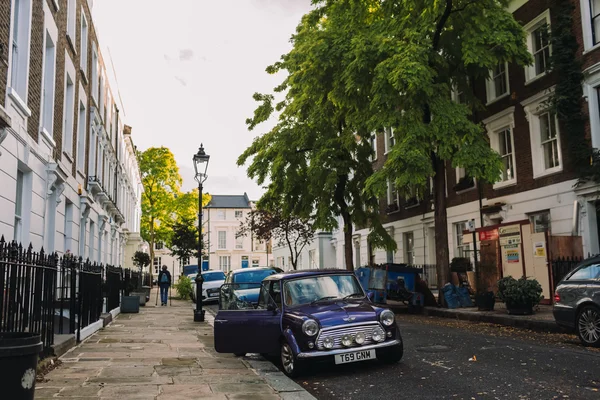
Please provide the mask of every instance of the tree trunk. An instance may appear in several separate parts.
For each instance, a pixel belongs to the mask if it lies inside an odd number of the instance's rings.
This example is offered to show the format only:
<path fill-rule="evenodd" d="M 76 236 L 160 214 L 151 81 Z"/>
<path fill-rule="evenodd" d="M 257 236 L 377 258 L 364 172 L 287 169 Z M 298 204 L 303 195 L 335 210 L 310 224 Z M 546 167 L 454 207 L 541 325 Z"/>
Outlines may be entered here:
<path fill-rule="evenodd" d="M 450 278 L 448 240 L 447 214 L 446 203 L 446 175 L 445 162 L 432 153 L 432 160 L 435 173 L 434 182 L 434 201 L 435 209 L 434 213 L 435 219 L 435 239 L 437 271 L 437 280 L 439 292 L 438 303 L 441 305 L 445 304 L 441 290 L 446 283 L 450 282 Z"/>
<path fill-rule="evenodd" d="M 353 258 L 352 239 L 353 229 L 350 215 L 347 212 L 342 214 L 342 217 L 344 221 L 344 241 L 345 263 L 346 269 L 349 271 L 354 271 Z"/>

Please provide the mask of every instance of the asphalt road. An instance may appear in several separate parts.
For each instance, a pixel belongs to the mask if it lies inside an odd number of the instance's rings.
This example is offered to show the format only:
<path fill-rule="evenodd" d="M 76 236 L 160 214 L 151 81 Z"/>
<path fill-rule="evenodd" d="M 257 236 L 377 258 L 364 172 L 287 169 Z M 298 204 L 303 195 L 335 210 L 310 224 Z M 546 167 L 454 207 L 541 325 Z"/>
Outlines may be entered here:
<path fill-rule="evenodd" d="M 405 353 L 401 362 L 394 365 L 386 365 L 373 361 L 362 362 L 337 366 L 332 363 L 312 365 L 309 373 L 295 381 L 318 399 L 392 399 L 396 398 L 431 399 L 600 399 L 600 349 L 587 349 L 579 345 L 576 336 L 559 334 L 543 334 L 486 324 L 418 316 L 400 315 L 397 320 L 402 332 L 405 344 Z"/>

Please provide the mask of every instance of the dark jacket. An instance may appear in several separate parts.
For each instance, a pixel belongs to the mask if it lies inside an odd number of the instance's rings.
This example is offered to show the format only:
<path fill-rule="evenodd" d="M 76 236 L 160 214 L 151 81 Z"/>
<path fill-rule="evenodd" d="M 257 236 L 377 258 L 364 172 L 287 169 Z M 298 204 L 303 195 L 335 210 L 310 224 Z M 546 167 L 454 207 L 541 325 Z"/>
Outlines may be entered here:
<path fill-rule="evenodd" d="M 170 272 L 168 270 L 164 271 L 162 269 L 159 273 L 158 278 L 158 283 L 159 285 L 166 284 L 162 282 L 162 278 L 163 274 L 166 274 L 168 281 L 168 285 L 170 286 L 172 281 Z"/>

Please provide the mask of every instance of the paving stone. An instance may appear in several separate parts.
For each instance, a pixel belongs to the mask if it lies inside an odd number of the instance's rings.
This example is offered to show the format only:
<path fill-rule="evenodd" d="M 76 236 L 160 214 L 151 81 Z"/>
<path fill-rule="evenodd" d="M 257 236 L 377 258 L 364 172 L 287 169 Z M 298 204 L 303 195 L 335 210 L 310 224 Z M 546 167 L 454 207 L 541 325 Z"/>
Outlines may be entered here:
<path fill-rule="evenodd" d="M 301 391 L 303 392 L 290 392 L 280 393 L 281 398 L 285 400 L 317 400 L 316 398 L 306 391 Z"/>
<path fill-rule="evenodd" d="M 152 398 L 159 395 L 159 391 L 158 386 L 154 385 L 134 385 L 136 386 L 129 385 L 127 386 L 121 385 L 117 386 L 107 386 L 103 388 L 100 392 L 100 396 L 103 398 L 122 399 L 141 399 Z"/>
<path fill-rule="evenodd" d="M 35 398 L 37 398 L 48 397 L 48 398 L 52 397 L 56 394 L 61 390 L 61 387 L 51 388 L 53 387 L 40 387 L 40 385 L 37 385 L 35 389 Z"/>
<path fill-rule="evenodd" d="M 143 367 L 132 367 L 128 368 L 118 367 L 114 367 L 104 368 L 100 373 L 99 377 L 138 377 L 151 376 L 154 372 L 154 368 L 150 366 L 145 366 Z"/>
<path fill-rule="evenodd" d="M 205 374 L 198 376 L 179 376 L 173 377 L 174 384 L 226 384 L 249 383 L 263 383 L 266 381 L 255 374 L 251 375 L 231 374 L 230 370 L 228 374 L 214 375 Z"/>
<path fill-rule="evenodd" d="M 187 366 L 196 365 L 196 359 L 191 357 L 178 357 L 176 358 L 163 358 L 162 361 L 162 365 L 169 366 Z"/>
<path fill-rule="evenodd" d="M 273 393 L 272 388 L 266 384 L 262 383 L 240 383 L 236 384 L 226 383 L 228 384 L 220 383 L 210 384 L 212 391 L 216 393 L 227 393 L 229 397 L 229 393 L 233 394 L 238 393 L 252 393 L 269 394 Z"/>
<path fill-rule="evenodd" d="M 90 386 L 66 387 L 60 391 L 57 397 L 94 397 L 98 395 L 98 393 L 102 387 L 98 385 L 93 385 L 95 386 Z"/>
<path fill-rule="evenodd" d="M 164 376 L 145 376 L 143 377 L 97 377 L 89 379 L 86 384 L 102 384 L 107 386 L 110 385 L 130 385 L 128 386 L 137 385 L 161 385 L 172 384 L 174 380 L 170 377 Z"/>
<path fill-rule="evenodd" d="M 193 366 L 168 366 L 170 365 L 165 366 L 161 365 L 162 366 L 155 366 L 154 368 L 156 372 L 159 376 L 182 376 L 201 375 L 202 371 L 197 365 Z"/>
<path fill-rule="evenodd" d="M 208 384 L 197 384 L 191 385 L 164 385 L 160 387 L 161 394 L 174 396 L 172 395 L 184 396 L 189 399 L 198 398 L 203 398 L 207 395 L 213 394 Z"/>
<path fill-rule="evenodd" d="M 304 389 L 289 378 L 281 372 L 276 372 L 272 373 L 267 373 L 262 376 L 270 386 L 278 392 L 286 392 L 303 391 Z"/>
<path fill-rule="evenodd" d="M 252 368 L 258 371 L 267 372 L 279 372 L 279 369 L 272 363 L 268 361 L 255 360 L 249 359 L 247 359 L 243 361 L 245 362 Z"/>
<path fill-rule="evenodd" d="M 198 360 L 200 367 L 204 369 L 248 369 L 241 360 L 218 359 L 208 358 L 203 358 Z"/>

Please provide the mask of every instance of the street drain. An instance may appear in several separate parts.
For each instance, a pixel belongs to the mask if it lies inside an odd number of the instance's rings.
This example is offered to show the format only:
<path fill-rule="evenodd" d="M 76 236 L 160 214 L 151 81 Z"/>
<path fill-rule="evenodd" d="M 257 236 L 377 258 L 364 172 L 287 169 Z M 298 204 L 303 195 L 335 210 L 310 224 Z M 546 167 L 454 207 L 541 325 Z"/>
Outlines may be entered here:
<path fill-rule="evenodd" d="M 419 347 L 418 346 L 417 351 L 429 353 L 435 353 L 446 352 L 450 351 L 450 347 L 442 345 L 433 345 L 431 346 Z"/>

